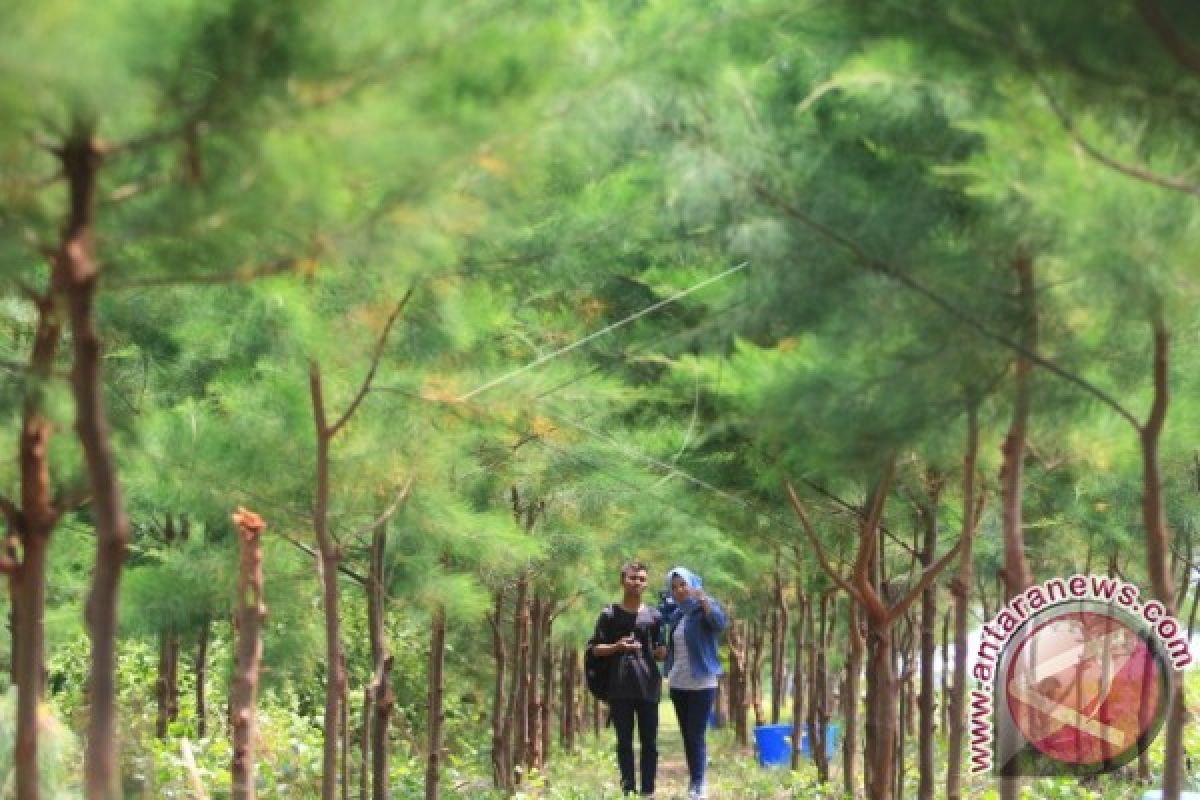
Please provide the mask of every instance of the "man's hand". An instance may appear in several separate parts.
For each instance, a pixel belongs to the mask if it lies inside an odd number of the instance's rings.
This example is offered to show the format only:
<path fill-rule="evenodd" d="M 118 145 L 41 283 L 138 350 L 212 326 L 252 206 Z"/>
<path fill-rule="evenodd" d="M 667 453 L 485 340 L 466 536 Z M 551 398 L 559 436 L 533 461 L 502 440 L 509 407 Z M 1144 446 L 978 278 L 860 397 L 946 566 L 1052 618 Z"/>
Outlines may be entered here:
<path fill-rule="evenodd" d="M 664 661 L 666 657 L 667 651 L 667 647 L 664 645 L 660 645 L 653 650 L 654 658 L 658 661 Z"/>

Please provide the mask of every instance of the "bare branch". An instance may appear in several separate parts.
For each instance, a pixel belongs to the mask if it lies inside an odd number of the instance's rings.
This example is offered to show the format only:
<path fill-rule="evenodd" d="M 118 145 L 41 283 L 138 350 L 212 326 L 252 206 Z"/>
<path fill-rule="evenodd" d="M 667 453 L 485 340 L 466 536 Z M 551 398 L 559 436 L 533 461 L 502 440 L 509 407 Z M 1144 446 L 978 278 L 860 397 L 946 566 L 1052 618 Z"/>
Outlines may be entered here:
<path fill-rule="evenodd" d="M 321 560 L 318 552 L 311 547 L 293 538 L 289 535 L 281 531 L 275 534 L 316 560 L 319 568 Z M 338 572 L 350 578 L 364 587 L 368 585 L 368 581 L 361 575 L 339 562 L 338 568 Z"/>
<path fill-rule="evenodd" d="M 413 295 L 415 287 L 410 287 L 389 316 L 377 341 L 368 372 L 356 395 L 344 413 L 327 431 L 328 438 L 332 439 L 353 415 L 364 398 L 369 391 L 384 349 L 389 333 L 395 322 Z"/>
<path fill-rule="evenodd" d="M 361 528 L 348 538 L 352 541 L 356 540 L 377 529 L 391 518 L 408 497 L 416 476 L 411 474 L 401 487 L 393 503 L 374 520 Z"/>
<path fill-rule="evenodd" d="M 833 581 L 857 602 L 862 602 L 856 589 L 831 565 L 823 546 L 812 525 L 790 481 L 785 480 L 785 487 L 788 493 L 791 504 L 816 552 L 820 565 Z"/>
<path fill-rule="evenodd" d="M 1159 175 L 1142 166 L 1122 162 L 1106 154 L 1084 138 L 1068 114 L 1040 76 L 1034 73 L 1033 77 L 1039 88 L 1067 135 L 1080 149 L 1097 162 L 1128 177 L 1166 189 L 1200 197 L 1200 186 L 1181 179 Z"/>
<path fill-rule="evenodd" d="M 918 581 L 900 601 L 889 610 L 888 615 L 889 624 L 905 613 L 912 604 L 951 562 L 961 547 L 963 540 L 960 536 L 958 541 L 936 562 L 924 571 Z"/>

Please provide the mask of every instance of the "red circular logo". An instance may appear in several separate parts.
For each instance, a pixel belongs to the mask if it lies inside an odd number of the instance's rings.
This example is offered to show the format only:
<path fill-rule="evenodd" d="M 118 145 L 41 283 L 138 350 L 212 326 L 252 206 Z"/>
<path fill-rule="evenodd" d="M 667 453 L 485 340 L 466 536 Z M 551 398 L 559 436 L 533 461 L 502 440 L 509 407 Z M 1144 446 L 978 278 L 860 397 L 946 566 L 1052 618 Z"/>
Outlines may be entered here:
<path fill-rule="evenodd" d="M 1139 633 L 1118 618 L 1102 612 L 1080 611 L 1058 615 L 1036 627 L 1020 642 L 1010 662 L 1005 679 L 1008 708 L 1017 727 L 1026 740 L 1044 754 L 1063 763 L 1085 766 L 1116 760 L 1138 748 L 1140 738 L 1155 724 L 1164 698 L 1161 688 L 1163 673 L 1154 653 Z"/>

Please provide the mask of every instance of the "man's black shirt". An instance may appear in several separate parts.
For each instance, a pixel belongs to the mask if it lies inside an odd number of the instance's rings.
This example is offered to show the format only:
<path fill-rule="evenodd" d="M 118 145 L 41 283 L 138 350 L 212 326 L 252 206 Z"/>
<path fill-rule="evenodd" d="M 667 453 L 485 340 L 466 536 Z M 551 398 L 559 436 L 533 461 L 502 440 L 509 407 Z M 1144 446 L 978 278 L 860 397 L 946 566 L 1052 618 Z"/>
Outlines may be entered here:
<path fill-rule="evenodd" d="M 613 644 L 631 633 L 642 646 L 636 651 L 614 653 L 606 658 L 614 660 L 609 671 L 609 698 L 659 701 L 661 693 L 661 673 L 653 655 L 654 647 L 661 641 L 662 617 L 657 609 L 643 605 L 637 613 L 625 610 L 618 604 L 614 604 L 600 615 L 591 644 Z"/>

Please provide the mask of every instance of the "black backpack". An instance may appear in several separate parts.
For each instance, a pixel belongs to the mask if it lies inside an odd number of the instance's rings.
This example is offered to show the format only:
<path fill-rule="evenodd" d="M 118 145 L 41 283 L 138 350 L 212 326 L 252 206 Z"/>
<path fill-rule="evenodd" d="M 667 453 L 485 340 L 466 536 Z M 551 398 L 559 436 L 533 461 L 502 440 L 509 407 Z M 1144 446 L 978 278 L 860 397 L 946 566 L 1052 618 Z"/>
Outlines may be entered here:
<path fill-rule="evenodd" d="M 594 638 L 588 644 L 585 650 L 584 661 L 584 670 L 586 684 L 589 691 L 597 700 L 608 703 L 609 698 L 611 668 L 617 661 L 612 657 L 600 657 L 593 652 L 593 645 L 603 643 Z M 613 609 L 610 604 L 602 611 L 602 615 L 610 624 L 614 614 Z"/>

